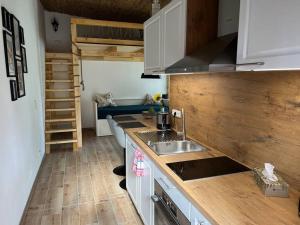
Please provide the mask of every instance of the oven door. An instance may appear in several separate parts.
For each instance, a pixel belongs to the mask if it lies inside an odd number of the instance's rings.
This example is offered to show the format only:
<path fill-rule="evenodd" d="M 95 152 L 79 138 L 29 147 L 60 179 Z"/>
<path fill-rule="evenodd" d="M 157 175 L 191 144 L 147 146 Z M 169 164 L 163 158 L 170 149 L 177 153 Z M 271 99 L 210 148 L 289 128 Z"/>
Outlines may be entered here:
<path fill-rule="evenodd" d="M 174 216 L 172 212 L 160 196 L 155 195 L 151 197 L 153 202 L 154 202 L 154 225 L 181 225 Z"/>

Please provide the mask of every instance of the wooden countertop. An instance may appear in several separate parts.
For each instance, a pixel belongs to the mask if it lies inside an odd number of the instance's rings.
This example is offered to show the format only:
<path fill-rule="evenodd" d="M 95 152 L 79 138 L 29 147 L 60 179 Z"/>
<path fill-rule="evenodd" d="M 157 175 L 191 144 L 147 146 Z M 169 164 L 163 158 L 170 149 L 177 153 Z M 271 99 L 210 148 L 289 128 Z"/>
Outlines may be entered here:
<path fill-rule="evenodd" d="M 298 216 L 298 204 L 300 193 L 290 188 L 289 191 L 289 198 L 265 197 L 255 182 L 252 172 L 247 172 L 214 177 L 188 181 L 182 181 L 165 163 L 198 159 L 225 155 L 224 154 L 207 146 L 211 150 L 204 152 L 185 153 L 167 156 L 158 156 L 142 141 L 133 133 L 144 130 L 155 130 L 155 120 L 144 119 L 140 116 L 135 116 L 138 120 L 149 127 L 144 128 L 126 129 L 126 132 L 148 156 L 161 170 L 193 204 L 196 207 L 201 211 L 212 224 L 223 225 L 238 225 L 242 224 L 253 225 L 293 225 L 300 224 L 300 219 Z"/>

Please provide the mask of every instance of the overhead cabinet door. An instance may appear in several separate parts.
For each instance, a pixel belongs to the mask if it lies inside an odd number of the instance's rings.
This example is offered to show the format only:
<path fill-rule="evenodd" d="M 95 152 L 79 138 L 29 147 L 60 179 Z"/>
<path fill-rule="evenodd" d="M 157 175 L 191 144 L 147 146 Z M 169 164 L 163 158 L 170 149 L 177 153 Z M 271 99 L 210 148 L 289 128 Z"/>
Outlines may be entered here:
<path fill-rule="evenodd" d="M 161 48 L 162 40 L 162 23 L 161 16 L 160 12 L 145 22 L 144 27 L 144 32 L 145 58 L 145 74 L 151 74 L 155 71 L 161 70 L 162 68 Z"/>
<path fill-rule="evenodd" d="M 238 70 L 261 70 L 284 69 L 300 69 L 300 28 L 299 24 L 300 18 L 300 0 L 241 0 L 240 5 L 240 13 L 239 34 L 237 58 L 238 64 L 245 64 L 238 67 Z M 253 65 L 249 65 L 249 63 L 253 63 Z"/>
<path fill-rule="evenodd" d="M 186 0 L 176 0 L 169 4 L 163 11 L 163 36 L 164 34 L 163 41 L 163 63 L 164 68 L 166 68 L 173 64 L 184 57 L 185 53 L 185 40 L 186 34 L 185 30 L 186 26 Z"/>

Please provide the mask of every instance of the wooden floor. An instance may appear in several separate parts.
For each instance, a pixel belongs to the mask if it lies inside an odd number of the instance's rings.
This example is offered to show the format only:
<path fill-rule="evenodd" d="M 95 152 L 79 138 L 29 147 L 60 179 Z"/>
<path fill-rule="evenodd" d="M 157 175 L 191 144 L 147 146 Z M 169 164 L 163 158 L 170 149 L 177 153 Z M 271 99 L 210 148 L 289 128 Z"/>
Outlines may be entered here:
<path fill-rule="evenodd" d="M 95 132 L 90 130 L 85 130 L 83 136 L 83 147 L 82 151 L 75 153 L 68 151 L 61 151 L 52 153 L 46 157 L 41 169 L 28 209 L 24 218 L 23 225 L 91 225 L 143 225 L 134 207 L 129 198 L 128 194 L 119 187 L 119 182 L 122 178 L 112 173 L 113 168 L 122 164 L 122 150 L 118 145 L 112 136 L 104 137 L 95 137 Z"/>

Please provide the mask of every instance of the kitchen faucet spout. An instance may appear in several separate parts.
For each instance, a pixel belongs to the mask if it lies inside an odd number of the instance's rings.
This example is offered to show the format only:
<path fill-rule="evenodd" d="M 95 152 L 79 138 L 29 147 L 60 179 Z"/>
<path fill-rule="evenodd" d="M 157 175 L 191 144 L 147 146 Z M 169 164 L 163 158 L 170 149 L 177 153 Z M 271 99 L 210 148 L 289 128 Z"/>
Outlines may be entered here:
<path fill-rule="evenodd" d="M 183 107 L 181 110 L 182 122 L 182 131 L 181 132 L 177 132 L 178 135 L 182 135 L 184 141 L 185 139 L 186 141 L 186 134 L 185 119 L 185 115 Z"/>

